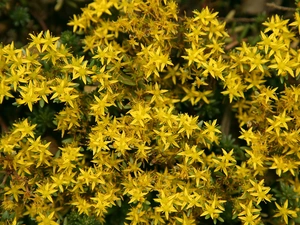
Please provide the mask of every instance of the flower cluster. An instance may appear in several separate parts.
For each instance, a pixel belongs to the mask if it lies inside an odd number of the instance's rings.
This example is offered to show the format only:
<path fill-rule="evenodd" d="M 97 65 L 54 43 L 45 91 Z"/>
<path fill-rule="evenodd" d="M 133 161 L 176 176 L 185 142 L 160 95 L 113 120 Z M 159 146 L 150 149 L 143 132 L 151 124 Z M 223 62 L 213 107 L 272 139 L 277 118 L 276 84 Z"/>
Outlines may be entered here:
<path fill-rule="evenodd" d="M 300 51 L 296 47 L 300 31 L 299 13 L 295 13 L 295 21 L 291 23 L 275 15 L 263 24 L 266 28 L 261 33 L 261 40 L 255 47 L 243 42 L 240 47 L 229 50 L 224 48 L 228 35 L 224 23 L 218 20 L 217 13 L 205 8 L 200 11 L 194 11 L 194 17 L 179 16 L 177 3 L 172 0 L 123 1 L 115 0 L 95 0 L 82 10 L 82 15 L 75 15 L 69 23 L 77 33 L 83 35 L 84 56 L 78 56 L 57 37 L 53 37 L 49 31 L 30 35 L 30 44 L 22 49 L 16 49 L 13 43 L 0 48 L 0 105 L 11 103 L 29 113 L 37 112 L 49 105 L 56 111 L 53 121 L 56 128 L 51 131 L 61 136 L 62 144 L 53 149 L 53 143 L 36 130 L 39 124 L 34 124 L 25 116 L 14 122 L 8 131 L 4 132 L 0 139 L 1 184 L 4 188 L 1 192 L 1 210 L 13 214 L 14 225 L 26 215 L 41 224 L 62 224 L 70 207 L 83 214 L 96 216 L 103 223 L 114 207 L 123 207 L 127 209 L 123 218 L 125 224 L 200 224 L 204 221 L 234 223 L 239 220 L 245 225 L 263 224 L 266 218 L 276 218 L 271 223 L 280 224 L 299 219 L 299 208 L 300 184 L 298 180 L 299 168 L 300 113 L 298 99 L 300 92 L 297 79 L 300 74 Z M 234 112 L 239 123 L 241 147 L 222 147 L 221 121 L 192 113 L 183 107 L 196 107 L 200 110 L 216 102 L 215 98 L 221 98 Z M 281 195 L 278 191 L 282 186 L 294 195 Z M 270 81 L 277 81 L 276 86 Z"/>

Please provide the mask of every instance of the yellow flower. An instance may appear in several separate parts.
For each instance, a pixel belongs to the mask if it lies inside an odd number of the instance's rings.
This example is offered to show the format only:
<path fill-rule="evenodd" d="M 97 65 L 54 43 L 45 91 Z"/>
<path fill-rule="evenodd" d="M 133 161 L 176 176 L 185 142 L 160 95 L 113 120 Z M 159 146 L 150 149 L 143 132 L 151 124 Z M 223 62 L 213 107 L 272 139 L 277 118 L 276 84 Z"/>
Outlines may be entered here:
<path fill-rule="evenodd" d="M 281 176 L 282 171 L 284 173 L 288 171 L 289 170 L 288 165 L 290 163 L 285 162 L 287 161 L 282 157 L 284 156 L 274 156 L 272 157 L 273 163 L 269 168 L 272 169 L 276 169 L 276 173 L 280 178 Z"/>
<path fill-rule="evenodd" d="M 284 128 L 288 130 L 288 127 L 287 122 L 294 120 L 290 117 L 286 116 L 286 110 L 283 110 L 285 111 L 277 116 L 272 116 L 276 119 L 273 120 L 269 118 L 267 118 L 267 121 L 272 125 L 265 131 L 267 132 L 271 132 L 269 131 L 275 130 L 275 131 L 278 137 L 279 136 L 280 130 L 280 128 Z"/>
<path fill-rule="evenodd" d="M 221 133 L 221 132 L 217 126 L 217 124 L 216 126 L 217 120 L 215 120 L 211 123 L 212 122 L 208 123 L 210 122 L 204 122 L 205 126 L 205 128 L 202 133 L 203 134 L 207 136 L 212 139 L 214 139 L 211 137 L 214 137 L 217 133 Z"/>
<path fill-rule="evenodd" d="M 140 104 L 138 104 L 132 108 L 128 113 L 131 114 L 134 119 L 133 120 L 130 124 L 137 125 L 139 125 L 143 127 L 145 126 L 144 122 L 148 123 L 147 122 L 152 119 L 150 115 L 147 113 L 152 109 L 149 107 L 145 107 Z"/>
<path fill-rule="evenodd" d="M 228 75 L 225 78 L 225 82 L 224 86 L 226 87 L 226 91 L 224 91 L 220 92 L 224 95 L 229 95 L 230 104 L 232 102 L 234 97 L 240 97 L 245 98 L 244 95 L 244 93 L 246 86 L 242 84 L 242 82 L 241 77 L 235 72 L 237 71 L 230 71 Z"/>
<path fill-rule="evenodd" d="M 59 225 L 59 224 L 53 221 L 53 217 L 55 213 L 56 212 L 53 212 L 51 213 L 47 216 L 41 213 L 39 213 L 38 221 L 38 225 Z"/>
<path fill-rule="evenodd" d="M 26 119 L 21 122 L 22 123 L 17 123 L 13 124 L 16 128 L 14 130 L 12 134 L 14 134 L 20 132 L 21 132 L 21 139 L 26 136 L 28 135 L 32 137 L 33 139 L 34 137 L 34 129 L 37 125 L 35 124 L 31 126 L 29 125 L 31 124 L 29 124 L 27 119 Z"/>
<path fill-rule="evenodd" d="M 238 218 L 243 221 L 243 225 L 255 225 L 259 224 L 260 219 L 259 214 L 255 214 L 250 211 L 251 210 L 247 208 L 243 213 L 245 214 L 239 216 Z"/>
<path fill-rule="evenodd" d="M 120 153 L 122 154 L 120 155 L 125 155 L 126 151 L 126 150 L 130 150 L 131 148 L 129 146 L 129 142 L 133 139 L 130 137 L 126 137 L 125 131 L 123 131 L 122 134 L 117 137 L 114 137 L 115 140 L 114 145 L 116 149 L 117 152 Z"/>
<path fill-rule="evenodd" d="M 289 26 L 294 26 L 298 28 L 299 33 L 300 35 L 300 16 L 299 12 L 295 12 L 295 21 L 289 24 Z"/>
<path fill-rule="evenodd" d="M 14 169 L 17 170 L 17 173 L 22 176 L 24 175 L 24 173 L 31 175 L 30 168 L 30 166 L 34 164 L 34 162 L 30 161 L 26 156 L 26 158 L 19 153 L 14 157 Z"/>
<path fill-rule="evenodd" d="M 152 89 L 146 92 L 149 93 L 153 95 L 150 101 L 150 104 L 155 101 L 156 102 L 164 102 L 164 98 L 163 94 L 167 92 L 168 92 L 168 90 L 162 89 L 161 90 L 158 84 L 159 83 L 155 83 L 154 88 L 151 86 L 148 88 Z"/>
<path fill-rule="evenodd" d="M 204 55 L 203 55 L 205 48 L 198 48 L 193 42 L 191 48 L 189 48 L 185 49 L 187 53 L 187 56 L 183 56 L 181 57 L 187 60 L 188 60 L 188 66 L 189 66 L 194 62 L 198 63 L 199 66 L 204 60 Z"/>
<path fill-rule="evenodd" d="M 191 104 L 193 105 L 197 104 L 200 100 L 202 100 L 207 104 L 209 104 L 208 96 L 211 95 L 212 91 L 210 90 L 204 91 L 196 90 L 196 88 L 197 87 L 193 86 L 190 88 L 182 87 L 183 89 L 186 93 L 185 97 L 181 100 L 183 102 L 187 100 L 190 100 Z"/>
<path fill-rule="evenodd" d="M 186 143 L 185 142 L 185 146 L 183 151 L 177 154 L 178 155 L 186 156 L 185 157 L 185 163 L 187 163 L 191 164 L 195 162 L 201 162 L 203 163 L 200 156 L 203 154 L 204 150 L 197 150 L 197 147 L 198 146 L 194 145 L 191 147 Z"/>
<path fill-rule="evenodd" d="M 178 134 L 183 134 L 185 133 L 188 139 L 189 139 L 192 134 L 198 130 L 200 130 L 197 120 L 198 120 L 198 117 L 189 116 L 188 114 L 180 114 L 179 117 L 179 121 L 178 128 L 180 128 L 180 131 L 179 129 Z"/>
<path fill-rule="evenodd" d="M 196 181 L 196 186 L 197 188 L 200 184 L 200 180 L 205 181 L 207 181 L 211 175 L 208 169 L 204 170 L 200 170 L 193 167 L 193 171 L 192 175 L 188 176 L 191 178 L 194 178 Z"/>
<path fill-rule="evenodd" d="M 90 139 L 88 147 L 93 151 L 93 155 L 95 155 L 103 150 L 109 150 L 108 144 L 112 141 L 108 141 L 105 135 L 104 136 L 102 132 L 93 132 L 89 133 L 89 139 Z"/>
<path fill-rule="evenodd" d="M 263 167 L 264 162 L 266 157 L 261 153 L 257 151 L 246 150 L 247 154 L 251 155 L 250 156 L 250 157 L 247 162 L 247 164 L 250 164 L 253 168 L 255 170 L 260 167 Z"/>
<path fill-rule="evenodd" d="M 276 217 L 282 217 L 286 225 L 287 223 L 288 225 L 288 217 L 292 217 L 296 218 L 297 216 L 297 214 L 295 210 L 292 210 L 288 208 L 288 200 L 286 200 L 283 206 L 281 206 L 275 202 L 276 208 L 277 206 L 278 212 L 273 216 Z"/>
<path fill-rule="evenodd" d="M 87 66 L 88 61 L 82 61 L 84 60 L 84 56 L 83 56 L 79 58 L 75 58 L 76 57 L 72 56 L 72 61 L 65 66 L 63 67 L 72 71 L 72 80 L 74 80 L 80 77 L 84 83 L 85 85 L 86 83 L 86 75 L 90 76 L 88 75 L 94 74 L 94 72 L 88 69 Z"/>
<path fill-rule="evenodd" d="M 169 58 L 169 55 L 167 54 L 162 54 L 160 46 L 155 50 L 157 51 L 153 51 L 149 52 L 150 59 L 151 60 L 147 63 L 150 64 L 153 62 L 155 65 L 157 70 L 162 71 L 166 67 L 164 66 L 169 65 L 173 66 L 173 64 Z"/>
<path fill-rule="evenodd" d="M 4 190 L 6 191 L 5 194 L 6 195 L 12 195 L 16 201 L 17 203 L 19 199 L 19 197 L 20 194 L 24 194 L 25 188 L 24 190 L 24 186 L 19 184 L 14 184 L 11 180 L 10 183 L 9 187 L 5 187 Z"/>
<path fill-rule="evenodd" d="M 10 82 L 2 78 L 1 80 L 0 87 L 0 104 L 4 103 L 3 102 L 3 99 L 6 97 L 12 98 L 15 97 L 11 94 L 9 92 L 11 88 L 9 86 Z"/>
<path fill-rule="evenodd" d="M 181 223 L 183 225 L 194 225 L 195 223 L 195 218 L 194 220 L 193 216 L 187 216 L 184 212 L 183 214 L 183 218 L 181 217 L 175 217 L 175 219 Z"/>
<path fill-rule="evenodd" d="M 269 48 L 271 48 L 272 42 L 273 42 L 275 38 L 275 34 L 273 33 L 269 35 L 267 35 L 263 32 L 261 30 L 261 39 L 262 39 L 261 41 L 257 43 L 259 49 L 263 49 L 265 54 L 267 54 L 269 52 Z"/>
<path fill-rule="evenodd" d="M 210 23 L 208 22 L 214 21 L 214 20 L 218 14 L 218 12 L 213 13 L 211 12 L 210 11 L 208 7 L 205 8 L 200 11 L 202 12 L 200 12 L 196 10 L 192 12 L 196 15 L 195 16 L 193 20 L 194 22 L 199 21 L 204 25 L 208 25 Z"/>
<path fill-rule="evenodd" d="M 130 190 L 129 189 L 128 194 L 132 195 L 130 196 L 130 200 L 129 203 L 134 203 L 139 202 L 143 203 L 145 200 L 144 196 L 148 194 L 144 192 L 141 192 L 143 191 L 139 188 L 134 188 Z"/>
<path fill-rule="evenodd" d="M 94 97 L 96 101 L 95 103 L 91 105 L 91 108 L 93 113 L 96 117 L 96 119 L 97 121 L 100 116 L 104 116 L 105 114 L 106 107 L 113 105 L 109 100 L 108 97 L 109 97 L 107 93 L 106 95 L 100 98 L 95 95 Z"/>
<path fill-rule="evenodd" d="M 53 181 L 55 186 L 59 188 L 60 192 L 63 192 L 64 190 L 63 185 L 67 185 L 69 183 L 66 180 L 66 176 L 68 176 L 67 174 L 63 173 L 59 174 L 54 174 L 54 176 L 51 176 L 51 177 Z"/>
<path fill-rule="evenodd" d="M 47 83 L 46 81 L 42 81 L 40 82 L 34 82 L 34 84 L 37 88 L 38 86 L 38 93 L 45 102 L 48 103 L 48 100 L 47 95 L 51 94 L 52 92 L 49 88 Z"/>
<path fill-rule="evenodd" d="M 15 217 L 12 224 L 10 225 L 17 225 L 17 218 Z"/>
<path fill-rule="evenodd" d="M 167 220 L 169 219 L 169 214 L 173 212 L 177 212 L 177 211 L 174 206 L 174 201 L 175 195 L 166 196 L 166 195 L 163 189 L 160 193 L 160 194 L 159 198 L 155 198 L 154 201 L 159 203 L 161 205 L 155 208 L 156 213 L 157 212 L 164 212 Z"/>
<path fill-rule="evenodd" d="M 199 216 L 205 216 L 205 219 L 211 218 L 215 223 L 216 219 L 222 219 L 219 217 L 223 210 L 225 209 L 220 205 L 220 202 L 225 202 L 223 201 L 218 202 L 220 201 L 216 198 L 216 194 L 213 201 L 207 201 L 209 202 L 204 204 L 203 213 Z M 220 209 L 221 206 L 221 211 Z"/>
<path fill-rule="evenodd" d="M 259 53 L 255 53 L 254 56 L 250 57 L 246 57 L 245 55 L 245 59 L 248 59 L 250 65 L 250 69 L 249 72 L 253 71 L 255 69 L 259 69 L 263 74 L 264 70 L 263 65 L 267 63 L 270 60 L 264 59 L 264 57 Z"/>
<path fill-rule="evenodd" d="M 73 93 L 77 93 L 76 89 L 74 89 L 74 87 L 76 84 L 69 81 L 68 77 L 63 78 L 65 79 L 56 79 L 57 84 L 55 86 L 51 86 L 52 92 L 53 90 L 53 94 L 51 98 L 52 99 L 58 98 L 61 102 L 66 102 L 73 108 L 74 108 L 74 104 L 73 103 L 74 99 L 78 98 L 80 96 Z"/>
<path fill-rule="evenodd" d="M 51 195 L 57 192 L 56 186 L 55 184 L 51 184 L 47 182 L 48 183 L 41 185 L 43 184 L 37 184 L 38 188 L 36 191 L 36 192 L 41 194 L 41 195 L 44 199 L 48 199 L 49 201 L 53 203 L 53 200 Z"/>
<path fill-rule="evenodd" d="M 233 152 L 233 148 L 228 154 L 222 147 L 223 155 L 224 156 L 219 156 L 215 159 L 213 159 L 213 161 L 217 166 L 215 170 L 214 170 L 215 172 L 221 170 L 223 171 L 226 176 L 228 176 L 228 171 L 226 170 L 230 168 L 230 166 L 235 165 L 233 164 L 237 162 L 236 161 L 232 156 Z"/>
<path fill-rule="evenodd" d="M 165 223 L 164 219 L 162 218 L 160 213 L 159 212 L 155 212 L 151 214 L 150 218 L 152 222 L 154 225 L 163 224 Z"/>
<path fill-rule="evenodd" d="M 42 39 L 43 32 L 41 32 L 36 36 L 32 34 L 29 34 L 29 35 L 31 38 L 31 42 L 29 44 L 28 48 L 36 47 L 39 52 L 42 52 L 41 45 L 43 42 L 43 37 Z"/>
<path fill-rule="evenodd" d="M 253 143 L 253 140 L 257 138 L 253 132 L 252 129 L 254 128 L 252 127 L 248 130 L 247 131 L 242 128 L 241 127 L 241 131 L 242 135 L 237 138 L 244 139 L 246 141 L 248 146 L 249 146 L 252 141 Z"/>
<path fill-rule="evenodd" d="M 143 224 L 147 224 L 147 217 L 144 215 L 146 215 L 146 211 L 142 210 L 141 209 L 138 204 L 136 207 L 132 207 L 127 214 L 126 220 L 130 220 L 132 222 L 129 224 L 134 225 Z"/>
<path fill-rule="evenodd" d="M 271 195 L 267 193 L 272 189 L 269 187 L 265 187 L 263 186 L 264 180 L 263 178 L 259 183 L 254 182 L 256 181 L 250 180 L 250 182 L 253 187 L 248 189 L 247 191 L 251 193 L 249 194 L 257 198 L 256 203 L 257 204 L 258 204 L 262 201 L 266 201 L 271 202 L 271 198 L 270 200 Z"/>
<path fill-rule="evenodd" d="M 52 37 L 48 29 L 45 34 L 44 32 L 44 37 L 45 38 L 41 39 L 42 45 L 43 43 L 42 52 L 43 52 L 48 48 L 50 47 L 51 49 L 56 50 L 56 47 L 54 43 L 56 41 L 60 38 L 58 37 Z"/>
<path fill-rule="evenodd" d="M 159 136 L 158 140 L 161 140 L 165 146 L 164 149 L 166 149 L 171 145 L 169 144 L 174 144 L 178 146 L 178 145 L 175 141 L 175 139 L 179 136 L 173 135 L 173 134 L 171 130 L 171 129 L 166 128 L 166 126 L 163 125 L 158 132 L 158 130 L 153 130 L 157 135 L 158 138 Z M 170 143 L 170 139 L 171 141 L 173 136 L 174 139 L 173 140 L 174 143 Z M 166 129 L 165 131 L 165 127 Z"/>
<path fill-rule="evenodd" d="M 286 26 L 288 22 L 288 20 L 283 20 L 277 15 L 273 16 L 272 15 L 271 19 L 267 22 L 262 23 L 263 25 L 267 27 L 266 29 L 265 27 L 264 33 L 271 31 L 276 35 L 278 35 L 280 31 L 288 32 L 288 30 Z"/>
<path fill-rule="evenodd" d="M 22 86 L 19 88 L 23 90 L 19 92 L 22 97 L 21 99 L 16 99 L 16 102 L 19 104 L 27 104 L 31 112 L 33 108 L 33 103 L 38 102 L 36 101 L 40 100 L 40 96 L 39 96 L 38 92 L 42 90 L 40 89 L 42 88 L 34 87 L 32 82 L 30 81 L 28 87 Z"/>
<path fill-rule="evenodd" d="M 13 90 L 16 91 L 17 91 L 17 87 L 19 87 L 20 83 L 25 83 L 25 85 L 28 81 L 29 80 L 25 79 L 25 66 L 18 66 L 20 67 L 12 68 L 11 69 L 11 75 L 4 81 L 11 83 L 13 86 Z"/>
<path fill-rule="evenodd" d="M 119 55 L 123 50 L 115 44 L 113 46 L 110 42 L 106 47 L 102 49 L 99 47 L 98 47 L 96 55 L 93 56 L 93 58 L 98 59 L 100 59 L 101 64 L 103 65 L 107 65 L 111 62 L 120 61 L 121 59 L 121 57 Z"/>
<path fill-rule="evenodd" d="M 247 86 L 247 90 L 251 88 L 255 89 L 254 88 L 254 87 L 258 89 L 262 89 L 262 84 L 266 82 L 267 81 L 262 79 L 265 77 L 261 74 L 259 73 L 261 72 L 256 70 L 251 73 L 250 73 L 248 78 L 245 78 L 245 82 L 246 81 L 250 84 Z"/>
<path fill-rule="evenodd" d="M 271 89 L 271 87 L 266 87 L 268 88 L 263 88 L 261 91 L 261 92 L 260 96 L 264 96 L 265 98 L 265 103 L 269 103 L 267 102 L 271 100 L 269 99 L 278 100 L 277 96 L 276 95 L 276 91 L 278 88 L 278 87 Z"/>
<path fill-rule="evenodd" d="M 292 69 L 299 65 L 298 64 L 292 61 L 290 57 L 289 53 L 283 56 L 279 53 L 278 53 L 274 55 L 275 59 L 275 63 L 270 65 L 269 64 L 269 68 L 277 69 L 278 73 L 277 75 L 280 76 L 286 76 L 288 72 L 293 78 L 295 76 L 293 71 L 294 70 Z"/>
<path fill-rule="evenodd" d="M 86 28 L 86 23 L 84 18 L 80 16 L 74 15 L 73 14 L 73 19 L 66 25 L 73 26 L 73 32 L 76 32 L 77 30 L 81 31 L 81 30 Z"/>

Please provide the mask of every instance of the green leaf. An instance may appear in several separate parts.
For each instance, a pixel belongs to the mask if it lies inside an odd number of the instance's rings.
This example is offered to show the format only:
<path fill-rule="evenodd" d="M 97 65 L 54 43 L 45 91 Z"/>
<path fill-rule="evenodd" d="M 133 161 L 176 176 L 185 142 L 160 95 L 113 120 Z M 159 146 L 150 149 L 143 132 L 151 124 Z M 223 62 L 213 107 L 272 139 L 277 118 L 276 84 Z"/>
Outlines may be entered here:
<path fill-rule="evenodd" d="M 73 138 L 67 138 L 61 141 L 63 142 L 61 143 L 65 144 L 69 144 L 73 142 Z"/>
<path fill-rule="evenodd" d="M 122 202 L 119 198 L 118 200 L 116 200 L 117 205 L 120 207 L 122 206 Z"/>
<path fill-rule="evenodd" d="M 43 108 L 45 104 L 44 100 L 42 98 L 39 100 L 39 104 L 41 108 Z"/>
<path fill-rule="evenodd" d="M 68 225 L 68 223 L 67 216 L 64 220 L 63 225 Z"/>
<path fill-rule="evenodd" d="M 123 74 L 119 76 L 118 79 L 121 83 L 131 86 L 136 86 L 136 83 L 128 76 L 124 74 Z"/>
<path fill-rule="evenodd" d="M 55 154 L 54 158 L 59 158 L 60 156 L 61 150 L 59 149 Z"/>

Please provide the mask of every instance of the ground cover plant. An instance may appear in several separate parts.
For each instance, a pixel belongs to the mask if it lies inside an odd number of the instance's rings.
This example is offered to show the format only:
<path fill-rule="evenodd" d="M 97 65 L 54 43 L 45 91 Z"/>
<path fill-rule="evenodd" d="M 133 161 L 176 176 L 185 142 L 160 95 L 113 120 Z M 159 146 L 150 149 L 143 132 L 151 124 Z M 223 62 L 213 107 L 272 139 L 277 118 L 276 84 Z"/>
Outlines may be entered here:
<path fill-rule="evenodd" d="M 252 43 L 241 40 L 240 44 L 227 46 L 229 36 L 225 21 L 218 18 L 218 13 L 207 7 L 193 11 L 191 16 L 180 12 L 177 2 L 169 0 L 122 0 L 95 0 L 84 7 L 81 14 L 75 14 L 67 24 L 73 28 L 73 32 L 64 32 L 61 37 L 53 35 L 49 30 L 29 34 L 29 44 L 18 49 L 13 42 L 0 46 L 0 124 L 1 128 L 0 147 L 0 182 L 1 224 L 8 224 L 165 224 L 296 224 L 300 222 L 299 143 L 300 121 L 299 98 L 300 52 L 299 47 L 300 17 L 296 7 L 290 20 L 275 14 L 264 21 L 258 39 Z"/>

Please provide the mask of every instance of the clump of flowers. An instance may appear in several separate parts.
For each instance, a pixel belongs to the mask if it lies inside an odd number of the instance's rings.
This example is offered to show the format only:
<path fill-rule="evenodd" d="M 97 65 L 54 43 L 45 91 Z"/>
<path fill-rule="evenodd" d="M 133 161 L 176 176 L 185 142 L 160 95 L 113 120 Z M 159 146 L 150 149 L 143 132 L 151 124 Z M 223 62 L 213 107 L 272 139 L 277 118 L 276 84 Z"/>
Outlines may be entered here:
<path fill-rule="evenodd" d="M 227 34 L 224 23 L 218 20 L 217 13 L 207 8 L 195 12 L 193 17 L 179 16 L 177 3 L 171 0 L 123 1 L 95 0 L 82 10 L 82 15 L 75 15 L 69 24 L 82 38 L 84 54 L 76 54 L 57 37 L 53 37 L 49 31 L 30 35 L 30 43 L 26 48 L 16 49 L 13 43 L 0 48 L 0 104 L 28 111 L 6 129 L 2 122 L 2 135 L 0 139 L 1 185 L 1 210 L 13 224 L 21 224 L 25 217 L 35 220 L 38 224 L 61 224 L 66 223 L 70 209 L 94 218 L 103 223 L 111 216 L 118 215 L 116 207 L 124 208 L 119 219 L 126 224 L 195 224 L 225 222 L 232 224 L 240 222 L 246 225 L 269 223 L 278 224 L 288 224 L 299 220 L 299 138 L 300 114 L 298 109 L 300 62 L 300 52 L 296 46 L 300 31 L 299 13 L 295 13 L 295 21 L 290 22 L 275 15 L 264 23 L 266 29 L 261 32 L 261 40 L 255 47 L 243 42 L 241 46 L 230 50 L 225 49 Z M 191 108 L 201 112 L 208 105 L 216 105 L 217 99 L 223 100 L 218 107 L 229 106 L 239 123 L 240 134 L 238 146 L 232 144 L 224 145 L 224 138 L 229 135 L 221 132 L 220 117 L 208 120 L 209 115 L 193 112 Z M 53 117 L 53 124 L 42 130 L 37 122 L 37 111 Z M 50 131 L 56 138 L 49 139 L 45 134 Z M 43 110 L 47 106 L 53 110 Z"/>

